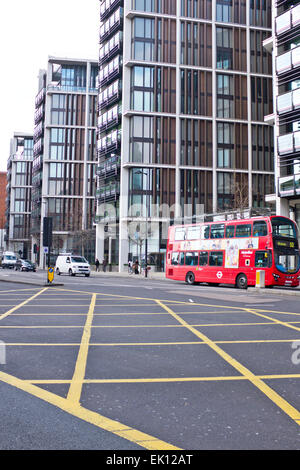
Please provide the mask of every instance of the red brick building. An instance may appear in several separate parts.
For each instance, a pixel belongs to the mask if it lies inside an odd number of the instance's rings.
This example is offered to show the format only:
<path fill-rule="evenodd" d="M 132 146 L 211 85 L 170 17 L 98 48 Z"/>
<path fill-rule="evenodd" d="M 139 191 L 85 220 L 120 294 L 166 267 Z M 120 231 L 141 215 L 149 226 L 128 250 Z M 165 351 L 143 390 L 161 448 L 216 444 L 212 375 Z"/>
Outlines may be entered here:
<path fill-rule="evenodd" d="M 0 172 L 0 230 L 4 229 L 5 223 L 6 199 L 6 194 L 7 176 L 6 172 Z"/>

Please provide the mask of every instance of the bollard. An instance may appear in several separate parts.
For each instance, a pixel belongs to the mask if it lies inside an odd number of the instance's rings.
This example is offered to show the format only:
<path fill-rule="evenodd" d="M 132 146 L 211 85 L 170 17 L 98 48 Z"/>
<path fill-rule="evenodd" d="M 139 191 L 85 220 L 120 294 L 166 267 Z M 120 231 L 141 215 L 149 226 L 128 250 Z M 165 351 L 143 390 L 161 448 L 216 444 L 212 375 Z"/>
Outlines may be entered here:
<path fill-rule="evenodd" d="M 256 287 L 259 288 L 265 288 L 265 271 L 263 270 L 257 270 L 256 273 Z"/>

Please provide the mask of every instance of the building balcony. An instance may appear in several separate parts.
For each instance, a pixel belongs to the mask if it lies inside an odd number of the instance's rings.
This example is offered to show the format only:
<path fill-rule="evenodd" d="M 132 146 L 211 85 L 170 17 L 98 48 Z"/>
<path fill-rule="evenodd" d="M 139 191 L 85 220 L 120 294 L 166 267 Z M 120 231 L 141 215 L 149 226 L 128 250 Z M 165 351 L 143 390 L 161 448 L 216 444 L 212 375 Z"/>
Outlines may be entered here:
<path fill-rule="evenodd" d="M 40 106 L 40 104 L 44 101 L 46 94 L 46 89 L 44 88 L 42 88 L 36 96 L 35 101 L 35 106 L 36 108 Z"/>
<path fill-rule="evenodd" d="M 287 52 L 276 57 L 276 73 L 279 75 L 293 70 L 294 69 L 298 68 L 300 65 L 300 46 L 299 46 L 292 49 Z"/>
<path fill-rule="evenodd" d="M 99 73 L 99 86 L 101 87 L 105 86 L 109 84 L 113 81 L 118 78 L 121 72 L 121 60 L 120 56 L 118 56 L 114 58 L 114 59 L 104 66 L 101 67 Z"/>
<path fill-rule="evenodd" d="M 99 178 L 105 178 L 110 177 L 117 174 L 119 172 L 120 168 L 120 158 L 119 154 L 111 157 L 105 161 L 100 163 L 99 164 L 96 169 L 96 173 Z"/>
<path fill-rule="evenodd" d="M 44 115 L 44 104 L 43 104 L 35 111 L 34 118 L 34 124 L 37 124 L 43 119 Z"/>
<path fill-rule="evenodd" d="M 116 200 L 120 193 L 120 185 L 118 181 L 107 185 L 103 186 L 99 189 L 96 190 L 96 198 L 100 201 L 104 202 L 102 201 Z"/>
<path fill-rule="evenodd" d="M 114 81 L 111 85 L 101 92 L 99 93 L 98 110 L 99 111 L 113 104 L 121 99 L 121 81 L 119 80 Z"/>
<path fill-rule="evenodd" d="M 279 35 L 285 33 L 293 28 L 297 27 L 300 23 L 300 5 L 298 5 L 278 16 L 275 20 L 276 34 Z"/>
<path fill-rule="evenodd" d="M 295 174 L 297 175 L 291 175 L 284 177 L 280 177 L 278 180 L 278 186 L 279 196 L 282 197 L 291 197 L 300 195 L 300 174 Z"/>
<path fill-rule="evenodd" d="M 43 135 L 44 131 L 44 129 L 43 122 L 39 122 L 39 124 L 35 127 L 33 136 L 35 140 L 36 140 Z"/>
<path fill-rule="evenodd" d="M 122 47 L 122 41 L 123 37 L 122 32 L 119 32 L 113 36 L 108 42 L 100 48 L 99 55 L 99 65 L 102 65 L 110 60 L 118 53 L 119 53 Z"/>
<path fill-rule="evenodd" d="M 279 136 L 277 141 L 278 143 L 278 154 L 282 156 L 299 152 L 300 150 L 300 131 L 296 131 L 291 133 L 280 136 Z"/>
<path fill-rule="evenodd" d="M 43 139 L 39 138 L 34 144 L 33 149 L 33 155 L 34 157 L 42 153 L 43 149 Z"/>
<path fill-rule="evenodd" d="M 121 131 L 117 130 L 114 131 L 108 135 L 101 138 L 97 141 L 97 149 L 100 156 L 103 156 L 107 154 L 115 151 L 120 148 L 121 142 Z"/>
<path fill-rule="evenodd" d="M 123 6 L 123 0 L 104 0 L 100 5 L 100 20 L 102 21 L 108 18 L 115 9 L 120 6 Z"/>
<path fill-rule="evenodd" d="M 100 43 L 107 40 L 108 38 L 122 27 L 124 14 L 123 12 L 123 8 L 120 8 L 114 12 L 100 27 L 99 38 Z"/>
<path fill-rule="evenodd" d="M 106 131 L 107 130 L 119 124 L 121 120 L 122 111 L 122 107 L 117 105 L 112 108 L 98 117 L 98 127 L 100 132 Z"/>
<path fill-rule="evenodd" d="M 284 94 L 277 97 L 277 113 L 280 115 L 285 113 L 289 113 L 299 109 L 300 107 L 300 88 Z"/>

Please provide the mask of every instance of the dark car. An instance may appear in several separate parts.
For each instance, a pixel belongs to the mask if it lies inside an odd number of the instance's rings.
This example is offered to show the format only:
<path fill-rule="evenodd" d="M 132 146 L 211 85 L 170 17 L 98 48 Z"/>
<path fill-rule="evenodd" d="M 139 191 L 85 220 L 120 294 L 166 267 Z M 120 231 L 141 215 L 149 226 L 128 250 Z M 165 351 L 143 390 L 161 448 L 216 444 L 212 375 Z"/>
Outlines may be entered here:
<path fill-rule="evenodd" d="M 36 272 L 36 265 L 30 261 L 28 260 L 18 259 L 16 262 L 15 266 L 15 270 L 24 271 L 31 271 Z"/>

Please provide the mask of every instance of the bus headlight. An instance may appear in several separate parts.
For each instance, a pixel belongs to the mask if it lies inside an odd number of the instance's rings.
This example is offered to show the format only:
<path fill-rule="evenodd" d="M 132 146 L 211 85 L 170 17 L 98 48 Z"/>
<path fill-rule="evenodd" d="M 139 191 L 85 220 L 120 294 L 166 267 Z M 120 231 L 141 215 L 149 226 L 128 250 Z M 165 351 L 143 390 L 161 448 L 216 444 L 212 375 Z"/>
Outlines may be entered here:
<path fill-rule="evenodd" d="M 277 274 L 273 273 L 272 273 L 273 276 L 276 281 L 281 277 Z"/>

